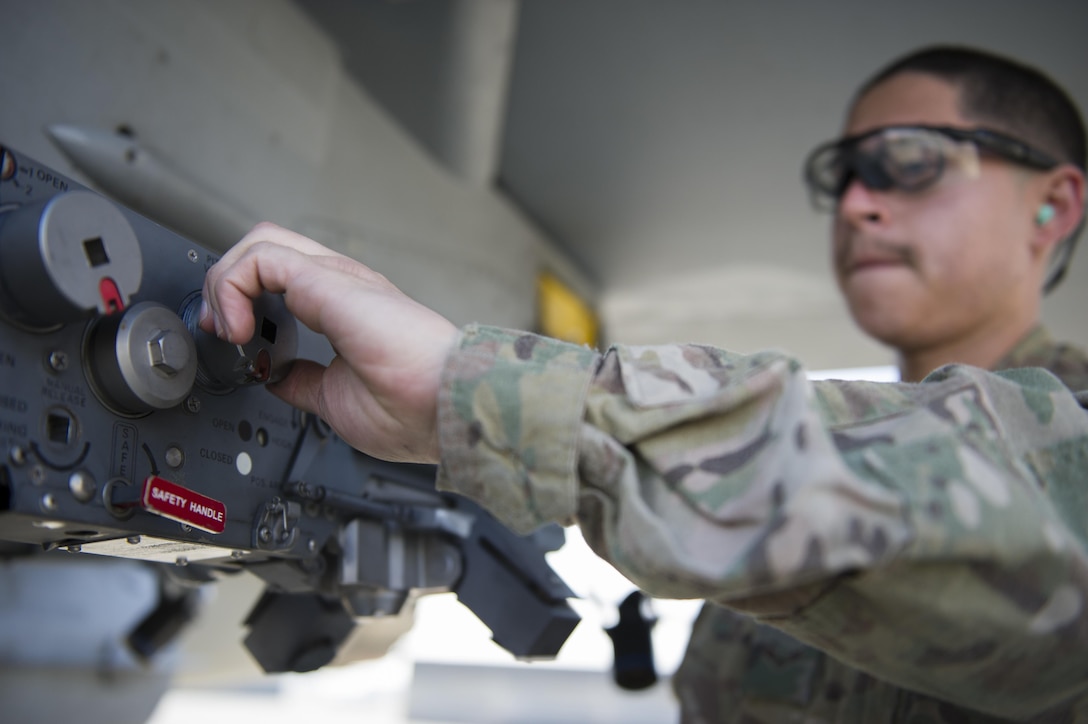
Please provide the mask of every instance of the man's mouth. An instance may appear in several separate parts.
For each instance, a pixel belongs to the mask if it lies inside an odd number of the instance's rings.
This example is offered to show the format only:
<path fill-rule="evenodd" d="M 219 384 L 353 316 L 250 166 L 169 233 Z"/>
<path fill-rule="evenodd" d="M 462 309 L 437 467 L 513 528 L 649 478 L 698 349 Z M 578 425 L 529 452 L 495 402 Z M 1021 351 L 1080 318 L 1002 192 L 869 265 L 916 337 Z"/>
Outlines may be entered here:
<path fill-rule="evenodd" d="M 903 266 L 912 267 L 914 263 L 914 254 L 910 247 L 890 244 L 883 242 L 868 242 L 862 241 L 858 243 L 848 243 L 837 255 L 837 262 L 839 270 L 846 276 L 863 270 Z"/>
<path fill-rule="evenodd" d="M 902 257 L 880 256 L 859 256 L 849 259 L 845 267 L 846 273 L 852 273 L 863 270 L 875 268 L 898 266 L 902 266 L 907 263 Z"/>

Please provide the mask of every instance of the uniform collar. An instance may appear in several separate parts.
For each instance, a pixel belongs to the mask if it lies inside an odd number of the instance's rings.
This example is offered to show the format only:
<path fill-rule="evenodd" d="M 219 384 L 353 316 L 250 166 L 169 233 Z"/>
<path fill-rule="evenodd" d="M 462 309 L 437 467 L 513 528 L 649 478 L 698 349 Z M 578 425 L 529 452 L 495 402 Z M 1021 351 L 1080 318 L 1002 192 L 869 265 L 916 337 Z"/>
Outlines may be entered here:
<path fill-rule="evenodd" d="M 996 370 L 1040 366 L 1047 357 L 1048 352 L 1054 347 L 1051 335 L 1044 325 L 1037 324 L 1012 347 L 1006 355 L 993 365 L 992 369 Z"/>

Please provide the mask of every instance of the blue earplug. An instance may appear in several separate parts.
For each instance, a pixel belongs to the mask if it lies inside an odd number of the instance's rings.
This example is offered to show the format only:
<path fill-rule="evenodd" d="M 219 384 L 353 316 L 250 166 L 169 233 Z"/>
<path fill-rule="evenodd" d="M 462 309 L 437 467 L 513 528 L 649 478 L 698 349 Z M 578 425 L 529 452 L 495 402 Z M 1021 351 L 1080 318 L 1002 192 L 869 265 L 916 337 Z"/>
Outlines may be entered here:
<path fill-rule="evenodd" d="M 1054 218 L 1055 210 L 1051 204 L 1044 204 L 1039 209 L 1036 216 L 1036 221 L 1037 225 L 1042 226 L 1048 223 Z"/>

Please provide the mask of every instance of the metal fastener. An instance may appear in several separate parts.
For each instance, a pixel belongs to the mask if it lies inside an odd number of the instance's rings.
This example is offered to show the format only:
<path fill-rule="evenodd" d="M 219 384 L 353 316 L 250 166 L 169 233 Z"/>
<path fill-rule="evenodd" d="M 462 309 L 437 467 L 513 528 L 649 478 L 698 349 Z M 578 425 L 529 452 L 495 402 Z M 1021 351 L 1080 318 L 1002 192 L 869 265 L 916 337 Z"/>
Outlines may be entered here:
<path fill-rule="evenodd" d="M 184 454 L 182 450 L 176 446 L 172 446 L 167 449 L 165 453 L 165 461 L 168 466 L 172 468 L 178 468 L 184 463 Z"/>
<path fill-rule="evenodd" d="M 149 361 L 152 367 L 164 375 L 171 377 L 176 375 L 190 363 L 190 354 L 188 346 L 179 334 L 166 330 L 160 330 L 154 337 L 147 342 Z"/>
<path fill-rule="evenodd" d="M 88 472 L 83 470 L 79 470 L 72 473 L 69 478 L 69 489 L 73 496 L 79 501 L 83 503 L 89 502 L 95 495 L 97 487 L 94 477 Z"/>
<path fill-rule="evenodd" d="M 68 368 L 68 357 L 67 353 L 61 350 L 55 350 L 48 355 L 48 363 L 50 368 L 57 372 L 62 372 Z"/>

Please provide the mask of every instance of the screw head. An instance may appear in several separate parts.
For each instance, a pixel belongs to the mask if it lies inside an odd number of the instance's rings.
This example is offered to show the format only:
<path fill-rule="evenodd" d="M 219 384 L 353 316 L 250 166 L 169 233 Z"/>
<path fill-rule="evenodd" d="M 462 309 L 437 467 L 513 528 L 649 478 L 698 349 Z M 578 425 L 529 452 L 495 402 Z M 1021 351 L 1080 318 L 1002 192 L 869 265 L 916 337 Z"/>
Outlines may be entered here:
<path fill-rule="evenodd" d="M 190 262 L 195 263 L 199 261 L 199 256 L 198 252 L 194 249 L 188 249 L 187 256 Z"/>
<path fill-rule="evenodd" d="M 49 354 L 48 361 L 50 368 L 57 372 L 62 372 L 68 368 L 68 357 L 67 353 L 61 350 L 55 350 Z"/>
<path fill-rule="evenodd" d="M 189 412 L 195 414 L 200 412 L 201 408 L 201 404 L 200 399 L 195 396 L 191 395 L 185 399 L 185 409 Z"/>

